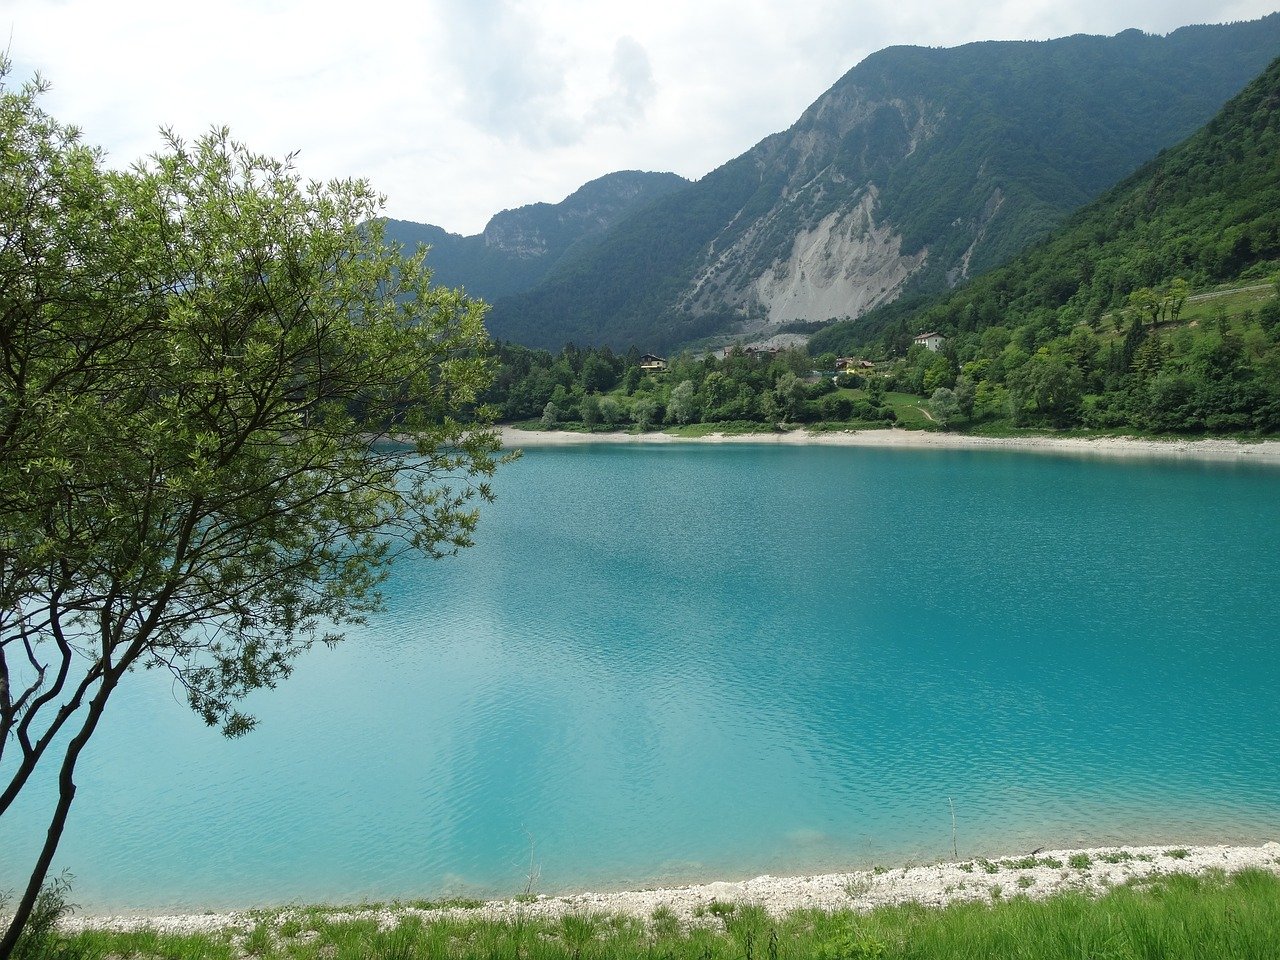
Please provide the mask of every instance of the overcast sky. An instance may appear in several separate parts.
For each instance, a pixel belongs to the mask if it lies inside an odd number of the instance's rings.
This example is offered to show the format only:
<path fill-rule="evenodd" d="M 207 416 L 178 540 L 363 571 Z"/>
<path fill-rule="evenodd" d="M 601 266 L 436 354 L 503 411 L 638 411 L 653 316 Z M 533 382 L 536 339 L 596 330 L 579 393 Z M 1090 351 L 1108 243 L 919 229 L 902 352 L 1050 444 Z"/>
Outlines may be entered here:
<path fill-rule="evenodd" d="M 298 167 L 307 177 L 366 176 L 387 198 L 387 214 L 475 234 L 495 211 L 537 201 L 558 201 L 589 179 L 620 169 L 671 170 L 694 180 L 794 121 L 809 104 L 866 55 L 891 44 L 950 46 L 982 39 L 1044 39 L 1078 33 L 1113 34 L 1131 26 L 1163 34 L 1185 24 L 1255 19 L 1280 7 L 1278 0 L 685 0 L 346 0 L 221 0 L 215 3 L 151 0 L 0 0 L 0 30 L 7 32 L 14 82 L 38 71 L 54 85 L 44 104 L 60 121 L 76 124 L 121 167 L 158 148 L 162 124 L 190 138 L 223 123 L 255 150 L 281 155 L 299 149 Z"/>

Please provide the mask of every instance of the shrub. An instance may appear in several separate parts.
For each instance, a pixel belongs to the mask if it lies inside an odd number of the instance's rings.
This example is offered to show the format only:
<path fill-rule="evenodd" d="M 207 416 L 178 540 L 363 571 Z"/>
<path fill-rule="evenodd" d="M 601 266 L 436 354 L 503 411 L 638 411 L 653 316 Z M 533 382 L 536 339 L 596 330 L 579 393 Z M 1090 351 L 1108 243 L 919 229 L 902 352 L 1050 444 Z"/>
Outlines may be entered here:
<path fill-rule="evenodd" d="M 37 898 L 34 908 L 16 943 L 12 956 L 13 960 L 61 960 L 77 956 L 63 941 L 57 929 L 57 922 L 76 908 L 69 900 L 73 876 L 65 871 L 60 875 L 46 882 Z M 0 914 L 8 907 L 7 898 L 0 897 Z"/>

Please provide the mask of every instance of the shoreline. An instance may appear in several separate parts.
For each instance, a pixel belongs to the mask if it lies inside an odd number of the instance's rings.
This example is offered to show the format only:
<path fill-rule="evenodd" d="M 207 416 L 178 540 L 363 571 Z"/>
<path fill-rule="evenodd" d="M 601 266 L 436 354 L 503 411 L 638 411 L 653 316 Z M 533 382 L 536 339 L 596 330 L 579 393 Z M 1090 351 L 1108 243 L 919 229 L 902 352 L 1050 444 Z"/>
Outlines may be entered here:
<path fill-rule="evenodd" d="M 526 430 L 503 424 L 499 429 L 504 449 L 578 446 L 596 444 L 756 444 L 790 446 L 829 446 L 910 450 L 993 450 L 1030 452 L 1054 455 L 1175 459 L 1193 461 L 1252 463 L 1280 466 L 1280 439 L 1248 442 L 1224 438 L 1179 439 L 1161 440 L 1127 437 L 1066 437 L 1044 436 L 991 437 L 889 428 L 885 429 L 812 432 L 799 428 L 779 433 L 728 434 L 714 433 L 698 437 L 684 437 L 658 432 L 640 434 L 619 431 L 596 433 Z"/>
<path fill-rule="evenodd" d="M 393 904 L 320 907 L 330 922 L 376 920 L 380 928 L 392 927 L 405 917 L 492 920 L 553 919 L 568 915 L 603 914 L 650 919 L 655 910 L 666 909 L 685 925 L 705 919 L 713 902 L 760 906 L 776 918 L 800 909 L 864 911 L 912 902 L 934 908 L 960 901 L 993 901 L 1005 897 L 1024 896 L 1039 900 L 1063 892 L 1103 893 L 1111 887 L 1158 875 L 1263 869 L 1280 876 L 1280 843 L 1272 841 L 1260 845 L 1128 846 L 1069 849 L 991 859 L 977 858 L 932 864 L 797 877 L 760 876 L 739 882 L 724 881 L 612 893 L 573 893 L 487 901 L 478 905 L 433 907 Z M 70 916 L 58 924 L 67 934 L 87 930 L 131 931 L 149 930 L 165 934 L 195 934 L 231 930 L 246 933 L 262 922 L 278 926 L 316 908 L 296 905 L 215 913 L 168 915 L 121 914 Z"/>

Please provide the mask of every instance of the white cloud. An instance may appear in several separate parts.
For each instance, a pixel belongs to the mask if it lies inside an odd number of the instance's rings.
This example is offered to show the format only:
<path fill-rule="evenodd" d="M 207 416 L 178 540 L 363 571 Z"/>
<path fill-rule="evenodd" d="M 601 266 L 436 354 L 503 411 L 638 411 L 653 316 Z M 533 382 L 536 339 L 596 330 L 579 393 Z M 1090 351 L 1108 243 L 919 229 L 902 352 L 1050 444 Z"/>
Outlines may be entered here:
<path fill-rule="evenodd" d="M 388 213 L 472 233 L 498 210 L 540 200 L 557 201 L 588 180 L 616 169 L 660 169 L 697 177 L 795 121 L 806 106 L 863 57 L 889 44 L 952 45 L 981 39 L 1044 38 L 1081 32 L 1110 34 L 1132 26 L 1163 33 L 1187 23 L 1252 19 L 1272 11 L 1268 0 L 1084 0 L 1068 5 L 1056 0 L 811 0 L 803 5 L 781 0 L 655 0 L 601 4 L 591 0 L 372 0 L 361 4 L 291 0 L 231 0 L 203 6 L 160 0 L 62 0 L 7 0 L 0 12 L 0 32 L 10 33 L 17 78 L 39 69 L 55 85 L 45 104 L 61 120 L 77 123 L 121 165 L 157 147 L 162 123 L 190 136 L 224 122 L 255 149 L 278 154 L 300 149 L 299 165 L 309 177 L 366 176 L 388 197 Z"/>
<path fill-rule="evenodd" d="M 612 66 L 609 73 L 612 90 L 596 102 L 588 116 L 588 122 L 618 125 L 627 128 L 644 116 L 645 109 L 655 92 L 655 84 L 651 65 L 646 49 L 632 37 L 625 36 L 618 39 L 615 46 Z"/>

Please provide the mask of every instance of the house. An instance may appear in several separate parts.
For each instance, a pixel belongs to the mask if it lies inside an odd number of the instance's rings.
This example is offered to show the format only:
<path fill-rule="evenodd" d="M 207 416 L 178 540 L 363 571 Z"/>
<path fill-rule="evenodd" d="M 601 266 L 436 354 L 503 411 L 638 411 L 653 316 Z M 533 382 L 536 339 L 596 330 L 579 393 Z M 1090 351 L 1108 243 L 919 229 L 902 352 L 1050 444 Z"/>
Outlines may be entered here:
<path fill-rule="evenodd" d="M 940 349 L 945 341 L 943 336 L 935 332 L 929 332 L 918 335 L 913 338 L 913 342 L 924 346 L 929 350 L 935 352 Z"/>
<path fill-rule="evenodd" d="M 835 368 L 835 374 L 829 378 L 839 387 L 843 378 L 852 377 L 869 378 L 875 374 L 875 365 L 872 361 L 860 358 L 841 357 L 836 359 Z"/>
<path fill-rule="evenodd" d="M 652 354 L 643 354 L 639 360 L 639 366 L 642 371 L 649 372 L 659 372 L 667 370 L 667 360 Z"/>

